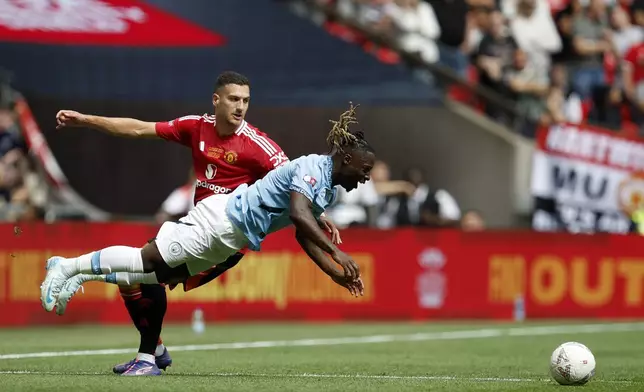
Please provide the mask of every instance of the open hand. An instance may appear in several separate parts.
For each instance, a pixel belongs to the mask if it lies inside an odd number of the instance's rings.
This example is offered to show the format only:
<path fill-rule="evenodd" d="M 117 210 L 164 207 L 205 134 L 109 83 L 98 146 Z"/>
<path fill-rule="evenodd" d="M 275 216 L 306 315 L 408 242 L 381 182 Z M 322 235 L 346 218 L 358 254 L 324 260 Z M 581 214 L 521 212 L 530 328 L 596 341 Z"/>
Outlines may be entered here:
<path fill-rule="evenodd" d="M 359 278 L 356 280 L 351 281 L 346 279 L 345 277 L 333 277 L 334 282 L 341 286 L 346 288 L 351 294 L 351 295 L 356 297 L 364 295 L 364 285 L 361 279 Z"/>
<path fill-rule="evenodd" d="M 359 267 L 355 261 L 348 255 L 342 251 L 338 250 L 335 254 L 332 255 L 333 259 L 343 268 L 344 272 L 344 276 L 347 280 L 351 281 L 356 280 L 360 277 L 360 272 Z"/>

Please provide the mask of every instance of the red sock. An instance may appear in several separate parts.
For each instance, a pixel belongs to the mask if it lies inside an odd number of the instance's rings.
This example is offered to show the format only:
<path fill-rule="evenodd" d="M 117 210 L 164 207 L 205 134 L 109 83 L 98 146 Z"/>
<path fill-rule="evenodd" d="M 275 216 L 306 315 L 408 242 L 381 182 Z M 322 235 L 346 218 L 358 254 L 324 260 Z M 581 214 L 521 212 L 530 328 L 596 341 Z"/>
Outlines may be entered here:
<path fill-rule="evenodd" d="M 125 305 L 135 326 L 141 335 L 139 353 L 154 354 L 157 346 L 161 340 L 160 336 L 163 320 L 167 306 L 167 299 L 164 285 L 138 285 L 130 287 L 120 287 L 121 295 L 124 300 Z"/>

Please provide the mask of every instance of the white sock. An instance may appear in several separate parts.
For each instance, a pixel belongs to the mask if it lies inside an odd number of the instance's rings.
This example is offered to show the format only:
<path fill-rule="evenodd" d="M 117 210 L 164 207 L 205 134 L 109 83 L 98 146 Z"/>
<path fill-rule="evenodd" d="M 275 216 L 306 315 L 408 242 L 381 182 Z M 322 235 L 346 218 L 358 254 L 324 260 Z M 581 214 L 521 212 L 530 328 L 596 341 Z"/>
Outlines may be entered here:
<path fill-rule="evenodd" d="M 64 271 L 71 276 L 79 273 L 99 275 L 115 272 L 144 272 L 140 248 L 121 246 L 113 246 L 104 249 L 80 256 L 76 258 L 64 260 L 60 263 Z"/>
<path fill-rule="evenodd" d="M 157 356 L 162 356 L 165 350 L 165 346 L 162 344 L 160 344 L 156 347 L 154 355 Z"/>
<path fill-rule="evenodd" d="M 95 281 L 100 281 L 105 282 L 106 280 L 106 275 L 98 275 L 84 274 L 80 274 L 79 273 L 78 278 L 79 276 L 82 282 Z"/>
<path fill-rule="evenodd" d="M 155 362 L 155 356 L 150 354 L 140 353 L 138 353 L 136 357 L 136 360 L 141 361 L 143 361 L 154 364 Z"/>
<path fill-rule="evenodd" d="M 105 282 L 125 286 L 130 286 L 136 284 L 159 284 L 155 272 L 149 273 L 141 273 L 119 272 L 114 272 L 116 273 L 111 273 L 105 276 Z"/>

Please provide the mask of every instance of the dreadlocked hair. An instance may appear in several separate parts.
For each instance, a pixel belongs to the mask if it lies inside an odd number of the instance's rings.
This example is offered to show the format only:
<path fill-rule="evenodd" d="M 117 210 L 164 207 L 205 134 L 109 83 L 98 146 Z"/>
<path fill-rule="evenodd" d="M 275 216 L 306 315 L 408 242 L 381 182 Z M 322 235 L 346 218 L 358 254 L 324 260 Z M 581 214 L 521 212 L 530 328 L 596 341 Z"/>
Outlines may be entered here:
<path fill-rule="evenodd" d="M 359 124 L 355 116 L 355 111 L 359 105 L 354 106 L 350 101 L 350 106 L 348 110 L 341 114 L 339 120 L 330 120 L 333 126 L 327 137 L 327 143 L 332 150 L 336 150 L 344 153 L 346 147 L 373 152 L 373 148 L 368 143 L 365 139 L 363 131 L 357 131 L 353 133 L 349 131 L 349 125 L 354 124 Z"/>

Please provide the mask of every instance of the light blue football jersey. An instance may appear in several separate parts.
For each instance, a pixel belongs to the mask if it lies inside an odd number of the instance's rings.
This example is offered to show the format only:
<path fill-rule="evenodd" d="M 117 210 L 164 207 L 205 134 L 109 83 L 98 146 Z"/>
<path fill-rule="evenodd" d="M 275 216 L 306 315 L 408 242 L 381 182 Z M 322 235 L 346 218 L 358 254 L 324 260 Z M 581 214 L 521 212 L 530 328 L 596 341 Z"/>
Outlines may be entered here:
<path fill-rule="evenodd" d="M 290 191 L 296 191 L 306 196 L 312 202 L 313 216 L 318 217 L 335 201 L 336 191 L 332 185 L 331 177 L 333 164 L 330 155 L 307 155 L 293 160 L 282 166 L 271 171 L 263 178 L 251 185 L 242 185 L 233 192 L 227 204 L 226 211 L 229 218 L 245 235 L 249 241 L 249 249 L 259 251 L 261 243 L 267 235 L 290 225 Z"/>

